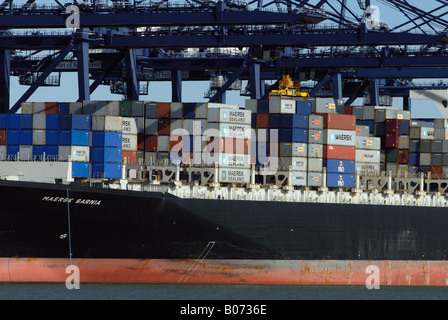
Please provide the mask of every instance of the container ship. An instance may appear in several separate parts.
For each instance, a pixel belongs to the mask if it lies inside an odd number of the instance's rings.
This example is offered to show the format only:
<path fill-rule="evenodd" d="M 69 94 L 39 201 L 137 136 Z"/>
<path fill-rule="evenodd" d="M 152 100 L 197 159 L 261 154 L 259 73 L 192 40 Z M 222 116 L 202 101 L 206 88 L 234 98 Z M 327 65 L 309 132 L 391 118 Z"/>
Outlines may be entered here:
<path fill-rule="evenodd" d="M 0 213 L 0 282 L 66 282 L 66 269 L 70 264 L 78 266 L 81 282 L 120 283 L 207 283 L 365 285 L 372 265 L 378 267 L 380 285 L 415 285 L 444 286 L 448 284 L 448 217 L 446 191 L 448 187 L 448 124 L 446 119 L 413 120 L 410 111 L 387 107 L 369 106 L 349 107 L 335 99 L 273 96 L 266 100 L 246 100 L 244 106 L 213 103 L 176 103 L 137 101 L 89 101 L 65 103 L 23 102 L 20 114 L 0 114 L 0 189 L 2 209 Z"/>

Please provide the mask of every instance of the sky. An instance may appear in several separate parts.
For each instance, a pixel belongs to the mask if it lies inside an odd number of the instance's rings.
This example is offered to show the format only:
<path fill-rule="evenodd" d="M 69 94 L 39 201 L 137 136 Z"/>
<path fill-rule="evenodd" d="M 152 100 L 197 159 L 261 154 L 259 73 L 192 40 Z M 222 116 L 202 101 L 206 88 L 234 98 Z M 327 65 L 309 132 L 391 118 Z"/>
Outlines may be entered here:
<path fill-rule="evenodd" d="M 61 83 L 61 87 L 40 87 L 36 91 L 28 100 L 34 102 L 49 101 L 63 102 L 70 101 L 76 101 L 78 97 L 77 80 L 76 74 L 72 73 L 62 73 Z M 208 101 L 203 97 L 209 86 L 209 82 L 196 82 L 184 81 L 182 84 L 182 96 L 184 102 L 199 102 Z M 140 95 L 140 100 L 167 102 L 171 101 L 171 82 L 150 82 L 149 87 L 149 95 Z M 397 11 L 384 4 L 384 1 L 379 1 L 372 0 L 372 5 L 377 5 L 379 9 L 379 19 L 391 26 L 396 26 L 404 22 L 406 18 Z M 109 86 L 99 86 L 91 96 L 91 100 L 120 100 L 122 95 L 111 94 Z M 15 103 L 28 88 L 28 86 L 22 86 L 18 84 L 18 78 L 11 77 L 11 106 Z M 232 104 L 237 104 L 244 105 L 244 100 L 248 98 L 239 95 L 239 91 L 228 91 L 226 94 L 226 102 Z M 424 0 L 425 5 L 420 4 L 419 7 L 428 11 L 434 8 L 439 3 L 434 0 Z M 428 106 L 426 103 L 426 107 L 418 108 L 425 111 L 415 109 L 415 115 L 419 117 L 427 115 Z M 358 8 L 357 0 L 348 0 L 348 8 Z M 402 99 L 394 99 L 394 107 L 401 107 Z M 55 3 L 51 0 L 38 0 L 38 3 Z M 336 5 L 336 0 L 330 0 L 330 4 Z M 415 1 L 407 1 L 414 4 L 420 3 Z M 25 1 L 15 1 L 16 5 Z M 247 83 L 243 82 L 243 89 Z M 361 14 L 358 9 L 357 14 Z M 359 98 L 356 103 L 359 104 Z M 312 0 L 311 3 L 317 2 Z M 417 107 L 417 104 L 412 105 Z"/>

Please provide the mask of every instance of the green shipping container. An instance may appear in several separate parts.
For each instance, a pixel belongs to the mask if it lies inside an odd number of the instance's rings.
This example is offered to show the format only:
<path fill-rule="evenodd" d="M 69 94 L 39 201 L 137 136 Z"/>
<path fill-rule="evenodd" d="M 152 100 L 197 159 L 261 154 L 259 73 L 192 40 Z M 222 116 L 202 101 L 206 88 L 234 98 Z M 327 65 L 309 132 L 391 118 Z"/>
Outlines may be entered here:
<path fill-rule="evenodd" d="M 131 103 L 131 101 L 120 101 L 120 114 L 118 115 L 128 117 L 132 116 Z"/>
<path fill-rule="evenodd" d="M 390 149 L 386 150 L 386 162 L 391 162 L 396 163 L 398 160 L 398 149 L 392 148 L 394 149 Z"/>

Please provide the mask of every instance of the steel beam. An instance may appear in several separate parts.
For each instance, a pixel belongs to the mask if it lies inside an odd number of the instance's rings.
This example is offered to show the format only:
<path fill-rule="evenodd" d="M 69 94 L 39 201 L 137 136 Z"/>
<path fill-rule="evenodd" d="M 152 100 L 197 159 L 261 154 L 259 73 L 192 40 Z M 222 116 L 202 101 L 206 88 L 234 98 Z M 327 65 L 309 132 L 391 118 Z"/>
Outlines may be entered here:
<path fill-rule="evenodd" d="M 127 91 L 126 95 L 128 100 L 139 100 L 139 84 L 137 80 L 136 69 L 137 71 L 136 60 L 135 51 L 132 49 L 126 49 L 125 52 L 126 79 L 126 85 Z"/>
<path fill-rule="evenodd" d="M 379 90 L 379 86 L 378 79 L 377 79 L 370 81 L 369 87 L 370 101 L 370 105 L 380 106 L 379 98 L 380 96 Z"/>
<path fill-rule="evenodd" d="M 124 56 L 124 52 L 119 52 L 111 61 L 96 77 L 94 81 L 90 86 L 89 90 L 91 95 L 103 81 L 106 77 L 118 63 L 122 60 Z"/>
<path fill-rule="evenodd" d="M 182 70 L 175 70 L 171 72 L 172 76 L 171 82 L 172 86 L 172 102 L 181 102 L 182 100 Z"/>
<path fill-rule="evenodd" d="M 214 103 L 212 102 L 217 102 L 230 87 L 233 83 L 234 81 L 238 79 L 243 72 L 245 72 L 248 67 L 248 63 L 244 62 L 241 66 L 228 80 L 217 92 L 209 101 L 209 102 Z"/>
<path fill-rule="evenodd" d="M 90 82 L 89 73 L 89 43 L 85 41 L 81 41 L 76 47 L 77 51 L 78 71 L 78 83 L 79 101 L 90 100 L 90 93 L 89 80 Z"/>
<path fill-rule="evenodd" d="M 249 83 L 250 95 L 251 99 L 260 99 L 261 97 L 261 89 L 260 68 L 260 64 L 255 62 L 250 64 L 249 73 L 250 71 L 249 79 Z"/>
<path fill-rule="evenodd" d="M 317 93 L 331 78 L 332 77 L 328 74 L 326 74 L 322 80 L 313 88 L 309 94 L 310 97 L 314 97 Z"/>
<path fill-rule="evenodd" d="M 9 112 L 10 102 L 10 52 L 7 50 L 0 50 L 0 113 L 5 113 Z"/>

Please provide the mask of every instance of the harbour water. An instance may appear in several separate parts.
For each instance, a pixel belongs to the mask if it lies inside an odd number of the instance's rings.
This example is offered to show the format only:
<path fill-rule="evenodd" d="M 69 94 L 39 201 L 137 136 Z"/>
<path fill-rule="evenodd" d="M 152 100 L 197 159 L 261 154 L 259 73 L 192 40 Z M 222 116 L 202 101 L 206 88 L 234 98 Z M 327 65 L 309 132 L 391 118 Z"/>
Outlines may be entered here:
<path fill-rule="evenodd" d="M 185 284 L 81 284 L 79 289 L 67 289 L 64 283 L 0 283 L 0 300 L 166 300 L 170 301 L 177 300 L 187 301 L 210 300 L 221 300 L 238 301 L 249 300 L 253 301 L 274 300 L 393 300 L 448 300 L 448 287 L 404 287 L 382 286 L 378 289 L 368 289 L 364 286 L 313 286 L 291 285 L 207 285 Z"/>

